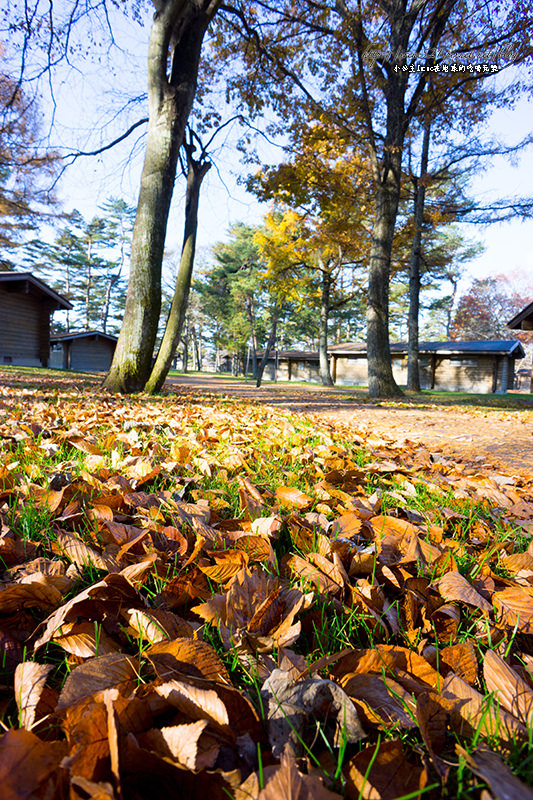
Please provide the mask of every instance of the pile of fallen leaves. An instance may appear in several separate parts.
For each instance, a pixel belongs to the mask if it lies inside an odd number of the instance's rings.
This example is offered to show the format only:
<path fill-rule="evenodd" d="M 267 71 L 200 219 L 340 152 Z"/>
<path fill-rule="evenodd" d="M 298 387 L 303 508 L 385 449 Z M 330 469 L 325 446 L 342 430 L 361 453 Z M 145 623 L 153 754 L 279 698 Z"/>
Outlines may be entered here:
<path fill-rule="evenodd" d="M 395 448 L 388 442 L 250 404 L 211 397 L 121 398 L 49 385 L 41 389 L 6 380 L 0 407 L 0 629 L 2 733 L 0 737 L 0 779 L 3 798 L 192 798 L 279 799 L 455 797 L 533 798 L 530 746 L 533 718 L 533 483 L 526 477 L 501 474 L 482 464 L 457 463 L 417 445 Z"/>

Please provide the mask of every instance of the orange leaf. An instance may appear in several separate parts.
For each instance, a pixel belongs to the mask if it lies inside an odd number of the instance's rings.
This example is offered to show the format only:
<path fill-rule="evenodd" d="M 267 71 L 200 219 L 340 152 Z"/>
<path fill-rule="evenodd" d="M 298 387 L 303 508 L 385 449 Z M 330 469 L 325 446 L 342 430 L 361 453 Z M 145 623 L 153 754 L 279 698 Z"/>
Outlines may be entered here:
<path fill-rule="evenodd" d="M 280 505 L 289 508 L 294 508 L 303 509 L 309 507 L 313 502 L 313 498 L 294 487 L 281 486 L 276 489 L 275 494 Z"/>

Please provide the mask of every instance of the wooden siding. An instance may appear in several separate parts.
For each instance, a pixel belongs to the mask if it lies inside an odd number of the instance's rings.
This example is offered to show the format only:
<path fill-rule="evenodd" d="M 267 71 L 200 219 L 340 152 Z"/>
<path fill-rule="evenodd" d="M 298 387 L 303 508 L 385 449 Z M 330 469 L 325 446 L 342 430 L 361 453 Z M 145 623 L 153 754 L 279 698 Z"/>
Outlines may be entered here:
<path fill-rule="evenodd" d="M 64 346 L 68 347 L 68 368 L 75 371 L 86 371 L 90 372 L 107 371 L 109 370 L 115 348 L 115 343 L 101 338 L 78 338 L 64 343 Z"/>
<path fill-rule="evenodd" d="M 275 359 L 269 359 L 263 373 L 263 380 L 297 381 L 320 382 L 319 367 L 317 360 L 311 361 L 303 358 L 298 360 L 283 358 L 279 358 L 276 371 Z"/>
<path fill-rule="evenodd" d="M 422 389 L 433 389 L 439 391 L 455 391 L 481 393 L 501 392 L 513 387 L 515 363 L 513 359 L 495 354 L 449 356 L 442 356 L 438 354 L 420 354 L 420 380 Z M 366 386 L 368 382 L 368 372 L 366 356 L 359 354 L 334 356 L 336 380 L 336 385 L 353 385 Z M 392 354 L 392 368 L 394 377 L 399 386 L 407 385 L 407 356 Z M 504 386 L 504 362 L 506 358 L 508 363 L 508 372 L 507 387 Z"/>
<path fill-rule="evenodd" d="M 7 363 L 23 366 L 47 366 L 49 353 L 50 302 L 25 293 L 14 291 L 8 291 L 0 286 L 0 363 Z"/>

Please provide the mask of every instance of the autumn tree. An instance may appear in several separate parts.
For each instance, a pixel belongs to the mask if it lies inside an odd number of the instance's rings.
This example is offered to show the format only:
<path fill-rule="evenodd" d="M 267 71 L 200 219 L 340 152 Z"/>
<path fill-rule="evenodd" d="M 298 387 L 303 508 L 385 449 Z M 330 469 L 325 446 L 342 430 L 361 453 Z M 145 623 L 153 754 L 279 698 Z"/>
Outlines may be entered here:
<path fill-rule="evenodd" d="M 439 48 L 457 62 L 467 52 L 470 57 L 511 40 L 526 45 L 519 37 L 528 30 L 530 10 L 522 7 L 494 13 L 484 4 L 467 5 L 457 0 L 428 2 L 395 0 L 386 4 L 340 1 L 319 3 L 304 0 L 276 5 L 264 3 L 261 14 L 242 11 L 238 25 L 231 19 L 228 24 L 247 40 L 241 51 L 245 70 L 235 77 L 233 84 L 253 114 L 262 115 L 269 104 L 277 114 L 278 128 L 291 143 L 300 126 L 309 119 L 325 119 L 339 129 L 369 161 L 373 183 L 373 221 L 368 273 L 367 333 L 370 395 L 393 394 L 398 391 L 392 375 L 388 334 L 388 298 L 391 256 L 400 196 L 406 136 L 426 98 L 430 72 L 440 65 Z M 473 84 L 487 76 L 462 64 L 461 69 L 448 68 L 438 76 L 449 96 L 458 92 L 466 108 Z M 431 103 L 424 103 L 425 112 L 430 113 Z"/>
<path fill-rule="evenodd" d="M 368 219 L 369 190 L 370 177 L 365 164 L 336 133 L 333 127 L 315 122 L 301 128 L 298 140 L 294 141 L 290 160 L 275 166 L 263 168 L 248 184 L 262 200 L 272 199 L 275 211 L 267 216 L 265 226 L 256 237 L 268 264 L 267 276 L 273 284 L 279 284 L 285 296 L 295 296 L 317 309 L 320 377 L 324 385 L 332 385 L 327 350 L 331 312 L 350 307 L 362 292 L 361 268 L 365 261 L 371 224 Z"/>
<path fill-rule="evenodd" d="M 3 269 L 12 268 L 14 254 L 28 234 L 34 233 L 39 223 L 55 210 L 55 198 L 50 189 L 49 182 L 57 167 L 57 154 L 40 146 L 40 120 L 36 103 L 31 102 L 14 79 L 2 72 L 0 78 L 0 261 Z"/>
<path fill-rule="evenodd" d="M 451 338 L 455 340 L 460 339 L 470 340 L 501 339 L 516 338 L 516 332 L 506 327 L 506 323 L 531 300 L 531 295 L 525 296 L 514 289 L 505 275 L 494 277 L 475 279 L 467 291 L 460 297 L 453 319 L 451 330 Z"/>

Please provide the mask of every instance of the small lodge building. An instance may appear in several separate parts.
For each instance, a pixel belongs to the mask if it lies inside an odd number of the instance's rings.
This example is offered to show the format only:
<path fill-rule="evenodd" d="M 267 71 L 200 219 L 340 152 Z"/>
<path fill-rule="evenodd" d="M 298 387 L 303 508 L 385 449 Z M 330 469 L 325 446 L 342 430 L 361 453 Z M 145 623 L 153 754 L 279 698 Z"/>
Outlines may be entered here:
<path fill-rule="evenodd" d="M 0 364 L 36 367 L 47 367 L 49 363 L 50 314 L 57 310 L 68 310 L 72 308 L 71 303 L 29 272 L 6 271 L 0 273 Z"/>
<path fill-rule="evenodd" d="M 50 339 L 51 351 L 50 366 L 54 368 L 84 372 L 97 372 L 109 370 L 116 347 L 117 337 L 98 331 L 85 331 L 83 332 L 72 332 L 52 335 Z"/>
<path fill-rule="evenodd" d="M 514 330 L 533 331 L 533 302 L 531 302 L 507 323 L 507 327 Z"/>
<path fill-rule="evenodd" d="M 522 344 L 516 340 L 500 340 L 475 342 L 419 342 L 420 383 L 422 389 L 483 393 L 504 393 L 513 388 L 515 377 L 515 361 L 525 356 Z M 328 350 L 332 379 L 336 385 L 351 385 L 366 386 L 368 382 L 367 352 L 365 343 L 344 343 L 330 346 Z M 293 380 L 319 382 L 318 351 L 277 351 L 273 350 L 264 372 L 264 379 Z M 407 382 L 407 343 L 391 343 L 391 349 L 393 374 L 397 384 L 405 386 Z"/>

